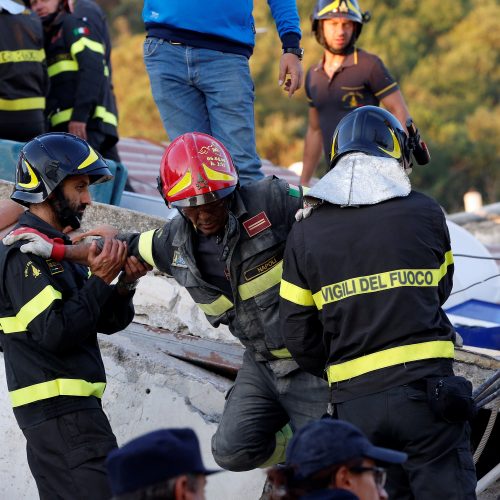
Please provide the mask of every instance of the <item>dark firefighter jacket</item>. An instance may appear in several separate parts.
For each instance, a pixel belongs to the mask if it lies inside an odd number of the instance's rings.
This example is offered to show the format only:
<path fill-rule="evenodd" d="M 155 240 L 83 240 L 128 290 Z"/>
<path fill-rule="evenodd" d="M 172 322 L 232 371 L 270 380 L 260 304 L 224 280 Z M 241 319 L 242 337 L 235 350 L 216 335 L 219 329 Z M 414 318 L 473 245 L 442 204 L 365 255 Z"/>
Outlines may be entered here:
<path fill-rule="evenodd" d="M 0 10 L 0 123 L 19 123 L 40 122 L 44 121 L 45 99 L 48 89 L 48 80 L 42 28 L 39 18 L 32 12 L 27 10 L 20 14 L 14 15 Z"/>
<path fill-rule="evenodd" d="M 450 374 L 454 348 L 454 330 L 441 307 L 449 295 L 452 287 L 453 261 L 448 230 L 442 210 L 436 202 L 422 194 L 412 191 L 408 197 L 392 199 L 375 205 L 343 208 L 326 202 L 292 229 L 285 253 L 280 312 L 283 336 L 292 355 L 303 369 L 319 376 L 326 374 L 338 402 L 414 381 L 420 378 Z"/>
<path fill-rule="evenodd" d="M 279 285 L 282 273 L 282 261 L 286 239 L 294 221 L 294 216 L 302 201 L 301 188 L 296 188 L 277 178 L 269 177 L 261 181 L 247 185 L 235 191 L 221 252 L 225 260 L 233 297 L 228 297 L 220 288 L 204 281 L 196 263 L 197 259 L 193 249 L 195 235 L 190 222 L 180 216 L 174 218 L 161 229 L 128 237 L 129 250 L 160 270 L 175 278 L 178 283 L 186 289 L 214 327 L 218 327 L 221 323 L 229 326 L 230 331 L 249 349 L 255 353 L 257 360 L 270 360 L 275 371 L 288 372 L 297 367 L 286 350 L 279 329 Z"/>
<path fill-rule="evenodd" d="M 117 112 L 112 95 L 108 69 L 105 63 L 105 48 L 84 21 L 62 11 L 45 31 L 45 45 L 50 83 L 50 90 L 47 102 L 47 111 L 50 127 L 54 130 L 66 130 L 69 121 L 86 122 L 89 129 L 97 130 L 109 136 L 117 138 Z"/>
<path fill-rule="evenodd" d="M 106 383 L 105 371 L 97 341 L 97 331 L 110 334 L 125 328 L 131 321 L 134 313 L 131 296 L 123 297 L 98 277 L 90 276 L 87 267 L 65 261 L 58 262 L 18 251 L 21 242 L 7 247 L 0 243 L 0 326 L 2 330 L 1 341 L 3 349 L 9 394 L 19 426 L 24 428 L 63 414 L 83 409 L 99 407 Z M 70 245 L 68 238 L 37 217 L 27 212 L 20 218 L 19 225 L 33 228 L 49 236 L 62 238 Z"/>

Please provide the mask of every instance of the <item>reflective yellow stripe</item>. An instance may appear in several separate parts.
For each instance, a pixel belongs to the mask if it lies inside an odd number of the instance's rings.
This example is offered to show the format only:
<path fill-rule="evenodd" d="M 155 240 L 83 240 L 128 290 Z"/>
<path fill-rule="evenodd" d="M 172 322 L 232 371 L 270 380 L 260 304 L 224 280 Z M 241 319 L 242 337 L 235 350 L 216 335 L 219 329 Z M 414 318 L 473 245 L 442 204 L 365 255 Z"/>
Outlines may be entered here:
<path fill-rule="evenodd" d="M 191 172 L 188 170 L 184 176 L 173 186 L 167 194 L 167 197 L 173 196 L 175 195 L 187 187 L 191 185 Z"/>
<path fill-rule="evenodd" d="M 229 299 L 223 295 L 222 295 L 211 303 L 206 304 L 198 303 L 197 304 L 204 313 L 210 316 L 219 316 L 233 307 L 233 303 Z"/>
<path fill-rule="evenodd" d="M 376 96 L 378 96 L 382 94 L 388 90 L 396 86 L 397 86 L 397 82 L 394 82 L 391 84 L 379 91 L 374 94 Z"/>
<path fill-rule="evenodd" d="M 277 358 L 281 359 L 290 358 L 292 357 L 291 354 L 288 349 L 284 348 L 280 349 L 274 350 L 269 351 Z"/>
<path fill-rule="evenodd" d="M 98 118 L 102 119 L 103 122 L 110 124 L 116 127 L 118 123 L 116 115 L 108 111 L 102 106 L 96 106 L 95 112 L 94 113 L 93 118 Z"/>
<path fill-rule="evenodd" d="M 393 145 L 392 150 L 385 149 L 378 145 L 377 146 L 380 150 L 384 152 L 390 156 L 396 159 L 402 158 L 401 157 L 401 151 L 398 140 L 397 139 L 392 129 L 388 128 L 393 140 Z"/>
<path fill-rule="evenodd" d="M 56 126 L 60 124 L 65 122 L 69 122 L 71 119 L 73 108 L 71 108 L 53 114 L 52 116 L 51 114 L 50 121 L 52 126 Z"/>
<path fill-rule="evenodd" d="M 86 48 L 98 53 L 104 55 L 105 51 L 104 47 L 102 44 L 84 37 L 82 37 L 76 42 L 71 45 L 70 51 L 72 56 L 74 57 Z"/>
<path fill-rule="evenodd" d="M 107 385 L 103 382 L 91 383 L 84 380 L 74 379 L 56 379 L 50 381 L 37 384 L 13 391 L 9 392 L 10 399 L 13 407 L 17 407 L 38 401 L 58 396 L 80 396 L 84 397 L 93 396 L 101 398 Z"/>
<path fill-rule="evenodd" d="M 216 171 L 208 167 L 203 163 L 202 165 L 204 169 L 204 171 L 208 179 L 208 180 L 221 181 L 230 181 L 234 180 L 237 181 L 235 177 L 229 174 Z"/>
<path fill-rule="evenodd" d="M 117 117 L 113 113 L 109 112 L 102 106 L 96 106 L 93 118 L 100 118 L 103 122 L 108 123 L 112 125 L 117 126 Z M 73 108 L 69 108 L 53 114 L 50 118 L 51 125 L 55 126 L 65 122 L 69 122 L 72 118 Z"/>
<path fill-rule="evenodd" d="M 83 169 L 94 163 L 95 161 L 99 159 L 97 154 L 93 148 L 89 145 L 89 154 L 85 160 L 77 167 L 78 170 Z"/>
<path fill-rule="evenodd" d="M 282 278 L 280 289 L 280 295 L 282 298 L 299 305 L 306 307 L 315 305 L 313 298 L 312 291 L 304 289 L 287 281 Z"/>
<path fill-rule="evenodd" d="M 74 72 L 78 71 L 79 67 L 77 62 L 73 60 L 63 60 L 51 65 L 47 67 L 48 77 L 52 77 L 63 72 Z"/>
<path fill-rule="evenodd" d="M 44 289 L 23 306 L 19 311 L 16 316 L 0 318 L 0 322 L 5 334 L 25 331 L 30 322 L 40 314 L 50 307 L 55 300 L 61 299 L 61 293 L 53 288 L 51 285 L 47 285 Z"/>
<path fill-rule="evenodd" d="M 320 11 L 318 12 L 317 16 L 320 17 L 326 13 L 335 11 L 339 8 L 341 0 L 334 0 Z M 362 16 L 361 12 L 354 3 L 349 0 L 347 0 L 348 8 L 352 11 L 356 13 L 360 16 Z"/>
<path fill-rule="evenodd" d="M 263 469 L 279 463 L 284 463 L 286 460 L 286 452 L 288 444 L 293 436 L 293 432 L 289 424 L 286 424 L 281 430 L 277 432 L 275 436 L 276 442 L 275 448 L 272 455 L 263 463 L 258 467 Z"/>
<path fill-rule="evenodd" d="M 155 230 L 151 230 L 140 234 L 139 239 L 138 250 L 140 255 L 142 259 L 152 266 L 156 266 L 155 265 L 152 253 L 153 241 Z"/>
<path fill-rule="evenodd" d="M 325 6 L 322 10 L 318 12 L 317 16 L 320 17 L 327 13 L 336 10 L 334 9 L 338 9 L 340 2 L 340 0 L 334 0 L 329 4 Z"/>
<path fill-rule="evenodd" d="M 0 64 L 5 63 L 37 62 L 41 62 L 45 60 L 45 53 L 44 49 L 39 49 L 37 50 L 26 50 L 4 51 L 0 51 Z"/>
<path fill-rule="evenodd" d="M 255 296 L 267 290 L 280 282 L 282 274 L 283 264 L 282 260 L 268 271 L 260 276 L 253 279 L 249 282 L 238 286 L 239 294 L 242 300 L 246 300 Z"/>
<path fill-rule="evenodd" d="M 40 183 L 40 181 L 37 176 L 35 172 L 31 166 L 25 158 L 23 158 L 23 162 L 29 174 L 29 179 L 27 183 L 18 182 L 18 185 L 24 188 L 29 189 L 33 189 L 37 187 Z"/>
<path fill-rule="evenodd" d="M 17 111 L 37 109 L 45 109 L 45 97 L 32 97 L 32 98 L 8 99 L 0 99 L 0 111 Z"/>
<path fill-rule="evenodd" d="M 454 358 L 454 344 L 450 341 L 432 341 L 422 343 L 395 347 L 363 356 L 346 362 L 328 366 L 326 370 L 328 379 L 330 385 L 334 383 L 344 381 L 377 370 L 405 363 L 435 358 Z"/>
<path fill-rule="evenodd" d="M 319 291 L 313 294 L 313 299 L 319 311 L 326 305 L 352 296 L 368 293 L 373 293 L 401 287 L 437 287 L 441 279 L 446 275 L 448 266 L 453 263 L 453 257 L 451 249 L 445 255 L 445 260 L 439 269 L 399 269 L 367 276 L 356 277 L 340 282 L 325 286 Z M 287 299 L 300 305 L 305 305 L 299 301 L 294 301 L 292 295 Z"/>

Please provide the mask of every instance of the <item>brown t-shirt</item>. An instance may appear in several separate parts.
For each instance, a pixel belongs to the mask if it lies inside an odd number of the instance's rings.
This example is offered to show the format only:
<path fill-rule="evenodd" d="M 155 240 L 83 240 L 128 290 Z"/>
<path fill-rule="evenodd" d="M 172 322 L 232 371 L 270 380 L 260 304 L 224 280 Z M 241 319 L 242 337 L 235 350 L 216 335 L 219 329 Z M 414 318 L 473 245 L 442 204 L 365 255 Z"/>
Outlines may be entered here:
<path fill-rule="evenodd" d="M 378 56 L 356 48 L 353 53 L 349 54 L 330 80 L 324 69 L 322 61 L 308 70 L 305 87 L 310 106 L 318 110 L 323 139 L 325 154 L 328 159 L 330 155 L 332 138 L 336 127 L 340 120 L 352 110 L 365 105 L 379 105 L 380 100 L 399 89 L 398 85 L 381 60 Z"/>

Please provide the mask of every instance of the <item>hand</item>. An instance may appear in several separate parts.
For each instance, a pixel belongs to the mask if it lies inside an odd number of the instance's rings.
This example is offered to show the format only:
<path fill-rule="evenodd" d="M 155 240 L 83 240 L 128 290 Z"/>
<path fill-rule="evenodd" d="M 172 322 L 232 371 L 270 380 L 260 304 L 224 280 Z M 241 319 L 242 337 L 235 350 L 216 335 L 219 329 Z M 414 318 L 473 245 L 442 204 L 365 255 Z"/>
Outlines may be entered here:
<path fill-rule="evenodd" d="M 299 184 L 304 187 L 310 187 L 310 179 L 306 179 L 305 177 L 300 177 L 300 179 Z"/>
<path fill-rule="evenodd" d="M 147 274 L 147 272 L 153 269 L 150 265 L 141 261 L 135 256 L 129 256 L 126 261 L 124 271 L 124 276 L 119 279 L 125 283 L 132 283 L 136 281 L 140 278 Z"/>
<path fill-rule="evenodd" d="M 31 253 L 47 259 L 51 258 L 58 261 L 63 260 L 65 253 L 65 246 L 62 239 L 58 238 L 52 239 L 32 228 L 26 227 L 15 229 L 2 240 L 5 245 L 10 245 L 18 241 L 26 240 L 29 243 L 23 244 L 20 248 L 21 253 Z"/>
<path fill-rule="evenodd" d="M 81 138 L 87 141 L 86 122 L 70 121 L 68 125 L 68 132 Z"/>
<path fill-rule="evenodd" d="M 95 241 L 91 243 L 88 254 L 88 261 L 89 267 L 92 273 L 100 278 L 109 285 L 118 275 L 126 263 L 127 257 L 127 244 L 123 241 L 112 239 L 106 239 L 102 249 L 99 254 L 99 249 Z"/>
<path fill-rule="evenodd" d="M 299 222 L 304 219 L 308 218 L 317 207 L 323 203 L 323 200 L 317 199 L 309 196 L 303 198 L 303 207 L 296 212 L 295 217 L 296 221 Z"/>
<path fill-rule="evenodd" d="M 297 90 L 302 86 L 303 72 L 301 63 L 299 59 L 296 55 L 289 53 L 284 53 L 281 57 L 279 67 L 279 86 L 284 85 L 284 89 L 288 92 L 288 96 L 291 97 L 294 93 Z M 291 76 L 287 79 L 287 74 Z"/>
<path fill-rule="evenodd" d="M 88 237 L 92 237 L 93 236 L 112 239 L 115 238 L 118 233 L 117 229 L 110 225 L 104 224 L 85 232 L 80 233 L 75 235 L 71 237 L 73 244 L 78 243 L 84 239 Z"/>

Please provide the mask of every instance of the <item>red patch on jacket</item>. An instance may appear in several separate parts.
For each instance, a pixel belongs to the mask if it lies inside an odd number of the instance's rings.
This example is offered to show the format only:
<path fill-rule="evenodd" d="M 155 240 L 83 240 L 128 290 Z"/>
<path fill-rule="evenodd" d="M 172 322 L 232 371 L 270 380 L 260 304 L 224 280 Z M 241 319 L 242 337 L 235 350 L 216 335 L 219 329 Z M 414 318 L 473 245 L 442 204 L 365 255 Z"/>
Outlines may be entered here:
<path fill-rule="evenodd" d="M 59 39 L 62 37 L 63 33 L 62 27 L 51 39 L 51 43 L 53 44 L 54 43 Z"/>
<path fill-rule="evenodd" d="M 272 226 L 265 212 L 260 212 L 260 213 L 242 223 L 244 227 L 250 238 L 270 227 Z"/>

